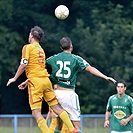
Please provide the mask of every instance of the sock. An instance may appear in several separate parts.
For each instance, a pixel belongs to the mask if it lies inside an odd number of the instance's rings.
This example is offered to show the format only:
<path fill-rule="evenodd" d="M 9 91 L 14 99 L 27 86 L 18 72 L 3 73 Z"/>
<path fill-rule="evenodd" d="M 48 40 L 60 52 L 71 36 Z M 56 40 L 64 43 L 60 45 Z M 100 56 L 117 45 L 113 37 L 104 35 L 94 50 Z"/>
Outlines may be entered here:
<path fill-rule="evenodd" d="M 44 118 L 42 117 L 38 119 L 37 122 L 38 126 L 40 129 L 42 133 L 50 133 L 49 129 Z"/>
<path fill-rule="evenodd" d="M 49 126 L 50 132 L 50 133 L 54 133 L 54 131 L 56 127 L 57 122 L 56 118 L 53 117 L 51 120 L 50 127 Z"/>
<path fill-rule="evenodd" d="M 64 123 L 63 124 L 62 128 L 61 133 L 69 133 L 68 129 Z"/>
<path fill-rule="evenodd" d="M 62 111 L 59 116 L 66 125 L 68 128 L 71 133 L 74 129 L 73 125 L 66 111 Z"/>
<path fill-rule="evenodd" d="M 56 122 L 57 124 L 56 120 L 57 122 L 56 118 L 53 117 L 51 120 L 49 128 L 50 132 L 50 133 L 54 133 L 56 126 Z"/>
<path fill-rule="evenodd" d="M 61 131 L 56 129 L 55 129 L 54 133 L 61 133 Z"/>
<path fill-rule="evenodd" d="M 78 130 L 78 133 L 82 133 L 81 130 Z"/>

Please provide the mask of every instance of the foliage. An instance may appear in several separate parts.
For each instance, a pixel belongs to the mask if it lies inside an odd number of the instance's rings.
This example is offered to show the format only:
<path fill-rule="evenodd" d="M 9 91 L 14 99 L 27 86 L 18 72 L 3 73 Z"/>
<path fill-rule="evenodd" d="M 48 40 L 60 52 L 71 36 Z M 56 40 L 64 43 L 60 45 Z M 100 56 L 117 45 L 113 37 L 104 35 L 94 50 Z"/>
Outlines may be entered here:
<path fill-rule="evenodd" d="M 82 19 L 77 19 L 76 27 L 72 30 L 72 36 L 76 40 L 72 39 L 75 41 L 76 53 L 77 53 L 83 56 L 86 60 L 97 68 L 104 73 L 111 76 L 115 77 L 116 80 L 123 79 L 125 79 L 130 85 L 130 79 L 132 75 L 132 59 L 131 52 L 130 50 L 132 46 L 131 43 L 131 37 L 132 33 L 131 29 L 131 20 L 126 21 L 128 20 L 123 16 L 123 6 L 119 5 L 114 6 L 115 5 L 109 4 L 108 11 L 104 12 L 103 9 L 100 10 L 96 8 L 96 9 L 91 10 L 91 17 L 93 26 L 93 30 L 92 28 L 88 26 L 86 27 Z M 80 94 L 81 98 L 81 107 L 82 111 L 86 113 L 89 112 L 96 112 L 98 113 L 103 112 L 103 104 L 105 108 L 105 105 L 108 97 L 104 97 L 107 99 L 100 98 L 107 94 L 108 96 L 111 94 L 115 93 L 115 89 L 114 91 L 115 86 L 110 83 L 103 82 L 101 79 L 99 79 L 89 76 L 88 75 L 84 73 L 79 75 L 79 79 L 80 85 L 76 88 L 79 88 L 78 93 Z M 128 93 L 131 93 L 131 87 L 130 90 Z M 112 19 L 112 18 L 116 18 L 117 19 Z M 89 92 L 89 94 L 87 93 L 85 92 Z M 85 80 L 88 79 L 89 81 Z M 105 91 L 106 88 L 106 93 Z M 85 103 L 87 102 L 88 104 Z"/>
<path fill-rule="evenodd" d="M 13 76 L 19 64 L 21 57 L 21 50 L 23 45 L 28 42 L 28 37 L 29 31 L 34 25 L 38 25 L 44 29 L 45 35 L 45 39 L 42 45 L 45 51 L 47 57 L 52 55 L 61 51 L 59 47 L 59 41 L 62 36 L 68 36 L 72 39 L 74 47 L 73 53 L 81 56 L 93 66 L 97 68 L 102 72 L 109 76 L 113 77 L 117 80 L 122 79 L 126 80 L 128 84 L 128 88 L 127 93 L 131 95 L 131 91 L 133 76 L 133 62 L 132 58 L 133 54 L 133 45 L 131 41 L 132 35 L 132 21 L 131 17 L 132 13 L 133 2 L 128 0 L 124 1 L 119 1 L 111 0 L 107 1 L 101 0 L 90 1 L 82 0 L 69 1 L 59 0 L 60 1 L 53 0 L 49 1 L 45 0 L 36 1 L 38 0 L 17 0 L 19 1 L 11 0 L 1 0 L 0 3 L 0 30 L 1 34 L 0 39 L 0 60 L 1 64 L 0 69 L 1 96 L 0 99 L 2 102 L 2 113 L 11 113 L 13 109 L 11 105 L 10 111 L 7 111 L 5 106 L 8 106 L 8 103 L 5 97 L 11 98 L 10 92 L 6 86 L 7 79 Z M 111 83 L 83 71 L 79 71 L 76 91 L 79 95 L 82 113 L 104 113 L 107 99 L 111 94 L 116 93 L 115 89 L 115 85 Z M 54 10 L 59 4 L 64 4 L 68 6 L 70 13 L 69 17 L 65 20 L 58 20 L 54 15 Z M 20 81 L 25 79 L 22 75 Z M 22 99 L 19 99 L 18 102 L 19 104 Z M 16 91 L 17 95 L 16 89 L 13 90 Z M 23 93 L 27 93 L 26 91 Z"/>

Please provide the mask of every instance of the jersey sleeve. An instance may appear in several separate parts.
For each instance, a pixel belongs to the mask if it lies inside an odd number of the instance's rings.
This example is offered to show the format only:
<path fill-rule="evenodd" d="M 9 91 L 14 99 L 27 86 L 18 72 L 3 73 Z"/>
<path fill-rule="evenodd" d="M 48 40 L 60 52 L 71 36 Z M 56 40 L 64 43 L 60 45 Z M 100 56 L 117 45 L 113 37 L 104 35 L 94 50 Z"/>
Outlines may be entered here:
<path fill-rule="evenodd" d="M 133 113 L 133 98 L 129 96 L 128 97 L 130 103 L 130 107 L 129 107 L 131 111 L 132 115 Z"/>
<path fill-rule="evenodd" d="M 80 56 L 76 56 L 76 57 L 78 64 L 82 70 L 86 68 L 86 67 L 90 65 L 88 62 L 81 57 Z"/>
<path fill-rule="evenodd" d="M 24 58 L 28 60 L 29 58 L 29 51 L 30 47 L 28 45 L 24 45 L 23 49 L 22 50 L 22 58 Z"/>
<path fill-rule="evenodd" d="M 112 97 L 109 97 L 106 108 L 107 109 L 105 110 L 110 112 L 112 110 L 111 101 Z"/>
<path fill-rule="evenodd" d="M 54 56 L 50 56 L 50 57 L 46 59 L 46 64 L 52 64 L 53 58 L 57 55 L 52 55 Z"/>
<path fill-rule="evenodd" d="M 46 68 L 49 74 L 52 74 L 52 69 L 51 64 L 54 64 L 53 60 L 54 56 L 50 56 L 50 57 L 46 59 Z"/>

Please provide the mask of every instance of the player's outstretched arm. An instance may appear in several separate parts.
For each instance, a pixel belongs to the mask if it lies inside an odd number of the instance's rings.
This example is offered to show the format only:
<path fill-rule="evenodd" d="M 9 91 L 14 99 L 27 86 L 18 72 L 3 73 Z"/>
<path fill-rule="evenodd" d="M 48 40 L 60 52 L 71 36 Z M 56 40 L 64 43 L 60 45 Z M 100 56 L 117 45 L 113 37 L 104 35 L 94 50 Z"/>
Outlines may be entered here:
<path fill-rule="evenodd" d="M 16 81 L 20 75 L 24 72 L 26 65 L 25 64 L 21 64 L 18 68 L 18 69 L 14 77 L 8 80 L 7 85 L 8 86 L 12 83 Z"/>
<path fill-rule="evenodd" d="M 111 82 L 116 83 L 116 80 L 111 77 L 109 77 L 100 72 L 99 70 L 94 67 L 90 66 L 87 66 L 85 69 L 85 70 L 90 72 L 90 73 L 94 75 L 105 79 L 109 81 L 113 81 Z"/>

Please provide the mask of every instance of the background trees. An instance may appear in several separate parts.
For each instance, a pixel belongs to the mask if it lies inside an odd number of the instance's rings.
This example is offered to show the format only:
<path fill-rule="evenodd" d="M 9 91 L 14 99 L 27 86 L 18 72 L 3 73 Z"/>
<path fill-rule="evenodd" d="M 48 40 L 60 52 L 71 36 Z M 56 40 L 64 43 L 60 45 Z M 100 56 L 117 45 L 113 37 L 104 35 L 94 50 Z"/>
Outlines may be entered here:
<path fill-rule="evenodd" d="M 18 90 L 17 85 L 25 79 L 25 75 L 24 74 L 20 77 L 18 81 L 9 87 L 6 87 L 6 83 L 8 79 L 14 75 L 19 64 L 21 57 L 21 50 L 24 44 L 28 43 L 27 39 L 28 37 L 29 31 L 33 26 L 38 25 L 44 29 L 45 35 L 45 39 L 42 45 L 45 51 L 47 57 L 48 57 L 56 53 L 60 52 L 59 41 L 62 36 L 68 36 L 72 39 L 74 47 L 73 53 L 81 56 L 87 60 L 90 64 L 94 66 L 107 75 L 114 77 L 116 80 L 123 79 L 128 83 L 128 88 L 127 93 L 132 95 L 132 91 L 133 69 L 133 45 L 131 41 L 132 35 L 132 10 L 133 2 L 128 0 L 110 0 L 106 1 L 102 0 L 75 0 L 71 1 L 59 0 L 60 1 L 53 0 L 49 1 L 45 0 L 36 1 L 38 0 L 5 0 L 1 0 L 0 3 L 0 60 L 1 63 L 0 68 L 0 87 L 1 113 L 30 113 L 30 111 L 28 103 L 27 90 L 23 91 Z M 115 93 L 115 85 L 111 83 L 99 78 L 92 75 L 86 72 L 79 71 L 76 92 L 79 94 L 82 113 L 104 113 L 107 99 L 110 95 Z M 69 17 L 65 20 L 58 20 L 54 15 L 54 10 L 59 4 L 64 4 L 69 8 L 70 12 Z M 47 106 L 44 102 L 43 112 L 47 112 Z"/>

